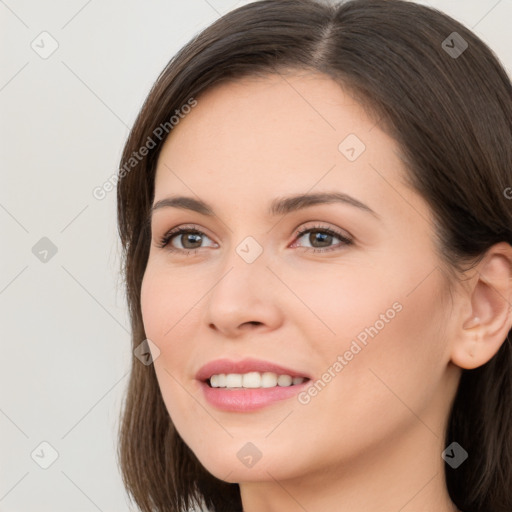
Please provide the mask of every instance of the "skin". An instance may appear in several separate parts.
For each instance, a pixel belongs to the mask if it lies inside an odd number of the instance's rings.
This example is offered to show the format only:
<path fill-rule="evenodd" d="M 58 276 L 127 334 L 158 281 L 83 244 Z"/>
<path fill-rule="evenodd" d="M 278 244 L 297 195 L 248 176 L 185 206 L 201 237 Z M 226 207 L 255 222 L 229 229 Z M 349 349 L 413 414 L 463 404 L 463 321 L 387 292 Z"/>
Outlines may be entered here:
<path fill-rule="evenodd" d="M 253 77 L 217 86 L 198 97 L 198 105 L 173 129 L 160 154 L 156 174 L 154 203 L 173 194 L 203 199 L 214 208 L 215 217 L 172 207 L 155 210 L 152 220 L 152 244 L 140 294 L 146 335 L 161 351 L 153 363 L 165 404 L 179 434 L 209 472 L 223 481 L 239 483 L 245 512 L 278 511 L 424 512 L 457 510 L 448 495 L 444 479 L 444 429 L 462 369 L 481 366 L 495 354 L 511 326 L 511 247 L 499 243 L 450 295 L 442 260 L 435 249 L 431 211 L 421 196 L 404 184 L 405 167 L 396 144 L 346 91 L 325 75 L 295 71 L 282 76 Z M 373 326 L 396 302 L 403 306 L 351 360 L 305 405 L 294 397 L 248 413 L 218 411 L 206 401 L 194 376 L 200 367 L 212 359 L 255 357 L 298 369 L 320 379 L 366 327 Z M 268 203 L 276 197 L 319 191 L 343 191 L 369 206 L 379 217 L 347 204 L 321 204 L 274 218 L 267 215 Z M 158 247 L 160 239 L 169 229 L 194 223 L 205 235 L 194 244 L 185 236 L 176 236 L 171 243 L 176 248 L 201 246 L 196 254 L 185 255 Z M 322 246 L 311 233 L 296 237 L 296 228 L 321 226 L 336 230 L 354 241 L 348 246 L 335 237 Z M 337 148 L 348 134 L 356 134 L 367 148 L 354 162 L 349 161 Z M 250 235 L 264 250 L 254 262 L 248 264 L 235 250 Z M 253 467 L 245 467 L 236 454 L 247 442 L 253 443 L 263 455 Z M 336 248 L 325 253 L 308 250 L 323 247 Z"/>

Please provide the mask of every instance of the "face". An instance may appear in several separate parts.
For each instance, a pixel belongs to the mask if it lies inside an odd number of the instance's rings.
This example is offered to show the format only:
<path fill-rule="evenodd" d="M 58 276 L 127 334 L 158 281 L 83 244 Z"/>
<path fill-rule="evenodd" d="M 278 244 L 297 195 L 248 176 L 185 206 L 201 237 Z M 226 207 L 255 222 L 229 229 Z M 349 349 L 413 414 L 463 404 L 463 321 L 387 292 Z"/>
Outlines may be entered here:
<path fill-rule="evenodd" d="M 249 78 L 216 87 L 199 96 L 197 106 L 173 129 L 158 158 L 154 204 L 175 195 L 205 202 L 214 214 L 164 204 L 153 211 L 151 248 L 140 294 L 145 333 L 159 350 L 154 367 L 166 406 L 179 434 L 203 464 L 216 477 L 233 483 L 332 474 L 341 468 L 368 465 L 402 440 L 432 443 L 432 430 L 440 435 L 450 396 L 446 370 L 450 359 L 446 339 L 446 288 L 435 249 L 431 213 L 424 200 L 402 182 L 406 172 L 395 141 L 385 134 L 354 99 L 330 78 L 317 74 L 295 73 L 285 76 Z M 245 390 L 212 388 L 195 377 L 204 364 L 223 358 L 236 362 L 250 358 L 285 367 L 291 373 L 311 379 L 288 389 L 269 381 L 269 388 Z M 291 196 L 322 193 L 344 195 L 345 201 L 288 203 L 296 207 L 269 213 L 274 202 Z M 230 373 L 250 373 L 251 365 Z M 188 229 L 190 233 L 175 234 L 176 228 Z M 231 377 L 233 386 L 240 387 L 238 377 Z M 172 230 L 164 248 L 160 241 Z"/>

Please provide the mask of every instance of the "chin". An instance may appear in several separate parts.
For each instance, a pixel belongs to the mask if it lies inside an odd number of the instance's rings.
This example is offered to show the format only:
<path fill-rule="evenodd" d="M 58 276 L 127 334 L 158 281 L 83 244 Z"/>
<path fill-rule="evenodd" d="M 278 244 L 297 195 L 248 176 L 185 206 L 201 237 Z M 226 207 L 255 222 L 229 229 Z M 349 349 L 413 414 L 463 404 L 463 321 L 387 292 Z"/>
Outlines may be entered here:
<path fill-rule="evenodd" d="M 201 452 L 194 452 L 196 456 L 205 469 L 216 478 L 229 483 L 236 483 L 250 481 L 270 481 L 274 479 L 283 480 L 299 476 L 301 472 L 298 464 L 292 453 L 277 453 L 273 448 L 261 448 L 258 452 L 256 447 L 249 442 L 232 439 L 227 443 L 217 445 L 217 449 Z"/>

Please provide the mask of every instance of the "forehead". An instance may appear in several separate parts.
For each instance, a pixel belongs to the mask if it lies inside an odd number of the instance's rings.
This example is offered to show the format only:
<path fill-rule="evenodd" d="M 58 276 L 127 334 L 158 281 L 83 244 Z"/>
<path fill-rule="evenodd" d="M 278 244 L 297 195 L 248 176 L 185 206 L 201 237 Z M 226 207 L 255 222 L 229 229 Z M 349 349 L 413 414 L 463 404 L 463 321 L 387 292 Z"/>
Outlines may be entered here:
<path fill-rule="evenodd" d="M 381 131 L 362 106 L 336 82 L 326 75 L 308 72 L 301 72 L 245 78 L 216 86 L 196 98 L 198 103 L 172 130 L 161 151 L 158 162 L 155 186 L 155 200 L 171 192 L 204 195 L 211 199 L 220 193 L 247 206 L 258 201 L 261 195 L 286 195 L 292 193 L 304 193 L 312 189 L 341 189 L 345 192 L 367 197 L 378 196 L 386 185 L 376 170 L 376 166 L 385 174 L 399 175 L 402 163 L 395 152 L 398 148 L 394 140 Z"/>
<path fill-rule="evenodd" d="M 178 152 L 200 157 L 209 152 L 221 152 L 228 148 L 232 159 L 251 153 L 260 153 L 263 161 L 266 153 L 272 152 L 272 157 L 282 156 L 289 160 L 306 156 L 317 146 L 337 156 L 339 143 L 348 135 L 352 133 L 363 139 L 376 123 L 369 119 L 362 106 L 328 76 L 312 72 L 286 73 L 263 76 L 251 76 L 219 85 L 208 90 L 197 98 L 198 105 L 174 127 L 164 146 L 164 153 Z"/>

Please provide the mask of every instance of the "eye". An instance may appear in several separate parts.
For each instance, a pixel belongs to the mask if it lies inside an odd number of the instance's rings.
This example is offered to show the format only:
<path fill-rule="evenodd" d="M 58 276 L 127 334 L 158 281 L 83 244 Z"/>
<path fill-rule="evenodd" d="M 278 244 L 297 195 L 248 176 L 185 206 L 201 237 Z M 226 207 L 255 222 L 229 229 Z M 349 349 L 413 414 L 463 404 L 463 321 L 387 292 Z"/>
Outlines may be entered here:
<path fill-rule="evenodd" d="M 298 246 L 305 250 L 316 252 L 325 252 L 334 250 L 338 250 L 342 246 L 352 245 L 353 241 L 350 238 L 335 230 L 326 226 L 318 225 L 300 230 L 295 233 L 296 239 L 299 240 L 309 233 L 309 237 L 305 239 L 312 245 L 308 246 Z M 170 230 L 162 237 L 157 245 L 160 249 L 169 246 L 168 250 L 172 252 L 180 252 L 189 255 L 196 254 L 201 247 L 202 240 L 209 237 L 194 225 L 189 226 L 184 226 Z M 180 242 L 181 247 L 177 247 L 172 243 L 175 238 Z M 331 247 L 332 241 L 337 238 L 341 243 Z"/>
<path fill-rule="evenodd" d="M 303 229 L 296 232 L 297 241 L 309 233 L 309 236 L 305 239 L 313 246 L 303 247 L 306 250 L 314 252 L 325 252 L 340 249 L 340 245 L 345 246 L 350 245 L 354 242 L 351 239 L 335 230 L 325 226 L 319 225 Z M 334 237 L 341 241 L 341 244 L 331 246 Z"/>
<path fill-rule="evenodd" d="M 170 252 L 181 252 L 189 254 L 195 254 L 200 247 L 203 237 L 209 237 L 201 231 L 196 226 L 192 225 L 193 226 L 187 226 L 176 228 L 166 233 L 160 240 L 158 244 L 158 248 L 165 248 L 171 241 L 171 245 L 167 248 Z M 172 242 L 175 237 L 178 240 L 183 247 L 177 247 L 173 246 Z"/>

